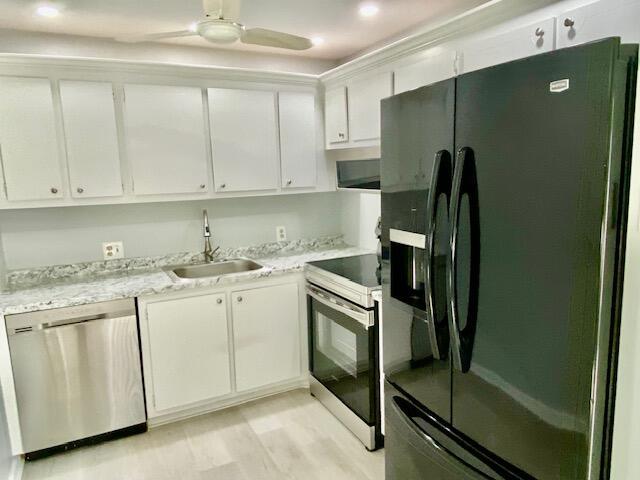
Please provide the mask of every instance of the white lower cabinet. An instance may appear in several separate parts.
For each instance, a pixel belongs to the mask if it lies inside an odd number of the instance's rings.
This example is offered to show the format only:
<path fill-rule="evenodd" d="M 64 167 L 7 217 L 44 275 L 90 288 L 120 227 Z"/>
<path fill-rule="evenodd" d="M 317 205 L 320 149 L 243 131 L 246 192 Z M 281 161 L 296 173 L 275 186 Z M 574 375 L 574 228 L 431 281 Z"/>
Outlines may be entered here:
<path fill-rule="evenodd" d="M 164 301 L 151 301 L 146 304 L 145 326 L 148 350 L 145 376 L 151 374 L 147 387 L 151 386 L 152 392 L 147 388 L 147 399 L 152 405 L 149 417 L 154 413 L 188 406 L 198 402 L 215 398 L 231 392 L 228 334 L 225 294 L 208 294 Z"/>
<path fill-rule="evenodd" d="M 240 392 L 280 382 L 300 375 L 300 324 L 298 289 L 297 283 L 236 291 L 232 293 L 232 306 L 234 330 L 235 368 L 236 376 L 236 389 Z"/>
<path fill-rule="evenodd" d="M 238 283 L 214 292 L 205 290 L 163 294 L 138 299 L 144 376 L 148 416 L 153 421 L 161 423 L 227 406 L 259 396 L 305 385 L 302 369 L 302 335 L 305 331 L 306 314 L 300 306 L 303 300 L 297 275 L 287 283 L 269 280 L 238 288 Z"/>

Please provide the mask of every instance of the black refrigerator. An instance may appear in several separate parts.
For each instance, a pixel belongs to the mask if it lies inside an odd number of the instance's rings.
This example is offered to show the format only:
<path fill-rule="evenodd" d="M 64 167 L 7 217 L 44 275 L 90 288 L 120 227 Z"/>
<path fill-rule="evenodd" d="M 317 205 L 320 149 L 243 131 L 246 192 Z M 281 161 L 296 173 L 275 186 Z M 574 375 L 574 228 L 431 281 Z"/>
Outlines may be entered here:
<path fill-rule="evenodd" d="M 623 45 L 616 37 L 483 69 L 382 100 L 382 157 L 381 164 L 383 271 L 383 341 L 384 345 L 386 480 L 528 479 L 608 479 L 628 201 L 637 45 Z"/>

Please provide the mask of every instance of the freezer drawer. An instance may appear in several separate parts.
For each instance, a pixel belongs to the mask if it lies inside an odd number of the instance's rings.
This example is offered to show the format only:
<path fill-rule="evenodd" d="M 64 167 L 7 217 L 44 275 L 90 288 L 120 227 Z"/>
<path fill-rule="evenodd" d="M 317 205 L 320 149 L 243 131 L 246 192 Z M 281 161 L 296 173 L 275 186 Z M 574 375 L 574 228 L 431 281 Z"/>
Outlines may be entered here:
<path fill-rule="evenodd" d="M 28 453 L 59 446 L 146 422 L 136 315 L 133 299 L 35 313 L 10 316 L 6 318 L 24 453 Z"/>
<path fill-rule="evenodd" d="M 433 420 L 395 389 L 387 385 L 385 392 L 386 431 L 385 436 L 386 461 L 385 472 L 385 480 L 419 480 L 428 478 L 430 480 L 470 480 L 501 479 L 506 478 L 483 463 L 469 451 L 456 443 L 454 439 L 431 424 Z"/>

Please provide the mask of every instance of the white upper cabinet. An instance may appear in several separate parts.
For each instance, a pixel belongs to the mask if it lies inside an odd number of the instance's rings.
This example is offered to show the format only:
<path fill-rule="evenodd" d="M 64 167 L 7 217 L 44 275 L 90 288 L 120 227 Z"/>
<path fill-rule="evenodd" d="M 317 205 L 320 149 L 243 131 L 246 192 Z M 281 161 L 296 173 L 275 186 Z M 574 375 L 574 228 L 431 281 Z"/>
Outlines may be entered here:
<path fill-rule="evenodd" d="M 120 164 L 112 84 L 103 82 L 60 81 L 60 89 L 71 193 L 73 197 L 80 198 L 119 196 L 123 193 Z"/>
<path fill-rule="evenodd" d="M 236 391 L 241 392 L 295 378 L 301 375 L 300 344 L 300 321 L 298 287 L 296 283 L 238 291 L 231 293 L 232 302 L 236 381 Z"/>
<path fill-rule="evenodd" d="M 634 43 L 640 42 L 640 0 L 602 0 L 565 12 L 557 18 L 557 40 L 558 48 L 562 48 L 612 36 L 620 36 L 623 42 Z"/>
<path fill-rule="evenodd" d="M 325 93 L 325 126 L 326 146 L 327 148 L 347 142 L 349 139 L 348 124 L 347 101 L 347 88 L 343 86 L 337 88 L 327 89 Z"/>
<path fill-rule="evenodd" d="M 145 369 L 145 378 L 150 414 L 152 418 L 155 413 L 187 406 L 201 401 L 208 400 L 230 393 L 231 389 L 226 303 L 224 294 L 209 294 L 147 303 L 145 323 L 142 328 L 143 348 L 147 354 Z"/>
<path fill-rule="evenodd" d="M 170 194 L 207 192 L 208 187 L 208 159 L 207 155 L 202 97 L 202 89 L 195 87 L 145 85 L 125 85 L 125 131 L 128 161 L 132 172 L 135 194 Z"/>
<path fill-rule="evenodd" d="M 44 78 L 0 77 L 0 152 L 5 179 L 8 201 L 43 200 L 63 197 L 62 176 L 51 85 L 50 80 Z"/>
<path fill-rule="evenodd" d="M 313 187 L 316 183 L 316 122 L 315 97 L 314 93 L 280 92 L 279 98 L 280 140 L 281 168 L 281 182 L 283 188 Z"/>
<path fill-rule="evenodd" d="M 262 190 L 276 189 L 278 185 L 278 143 L 275 93 L 268 91 L 210 88 L 208 94 L 211 140 L 213 159 L 215 190 L 219 192 Z"/>
<path fill-rule="evenodd" d="M 434 53 L 434 51 L 427 51 L 422 54 L 413 63 L 405 64 L 394 69 L 394 94 L 400 93 L 411 90 L 443 80 L 450 78 L 455 76 L 455 52 L 449 51 L 438 53 Z"/>
<path fill-rule="evenodd" d="M 349 125 L 350 139 L 352 143 L 357 144 L 364 141 L 376 141 L 380 139 L 380 101 L 384 98 L 391 96 L 392 92 L 393 75 L 390 71 L 373 76 L 369 76 L 355 80 L 348 87 L 349 94 L 348 99 Z"/>
<path fill-rule="evenodd" d="M 469 41 L 469 46 L 463 50 L 463 72 L 465 73 L 529 56 L 554 50 L 555 22 L 554 17 L 492 37 Z"/>

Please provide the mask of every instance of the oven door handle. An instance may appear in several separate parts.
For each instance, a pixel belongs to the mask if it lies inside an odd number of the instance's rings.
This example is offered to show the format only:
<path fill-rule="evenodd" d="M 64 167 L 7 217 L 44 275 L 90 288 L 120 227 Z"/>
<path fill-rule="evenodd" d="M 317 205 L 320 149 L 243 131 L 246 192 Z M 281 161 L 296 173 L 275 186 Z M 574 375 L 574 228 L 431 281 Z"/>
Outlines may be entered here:
<path fill-rule="evenodd" d="M 319 302 L 337 311 L 346 315 L 355 320 L 367 329 L 371 328 L 375 323 L 375 315 L 373 311 L 360 308 L 341 299 L 318 289 L 310 285 L 306 285 L 306 293 Z"/>

